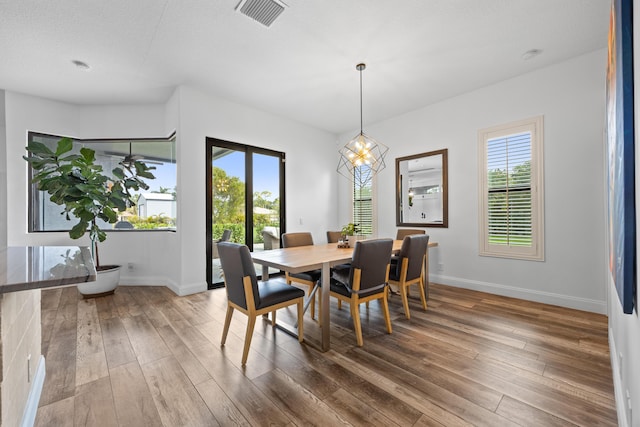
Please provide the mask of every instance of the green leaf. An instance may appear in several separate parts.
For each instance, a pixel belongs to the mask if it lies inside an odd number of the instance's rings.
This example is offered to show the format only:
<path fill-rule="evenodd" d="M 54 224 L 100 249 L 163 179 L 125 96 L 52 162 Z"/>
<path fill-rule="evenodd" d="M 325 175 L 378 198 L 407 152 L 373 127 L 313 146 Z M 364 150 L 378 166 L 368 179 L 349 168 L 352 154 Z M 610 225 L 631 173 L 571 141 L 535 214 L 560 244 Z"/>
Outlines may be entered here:
<path fill-rule="evenodd" d="M 42 155 L 50 157 L 54 156 L 53 150 L 52 152 L 47 146 L 42 143 L 34 141 L 31 141 L 26 148 L 29 153 L 36 155 Z"/>
<path fill-rule="evenodd" d="M 84 147 L 80 149 L 80 152 L 87 164 L 91 164 L 94 162 L 95 158 L 95 151 L 91 149 Z"/>
<path fill-rule="evenodd" d="M 60 158 L 59 161 L 64 162 L 71 162 L 75 160 L 80 159 L 83 157 L 77 154 L 71 154 L 71 155 L 63 157 Z"/>
<path fill-rule="evenodd" d="M 69 232 L 69 236 L 73 239 L 78 239 L 82 237 L 85 233 L 87 230 L 89 224 L 85 221 L 82 220 L 72 228 Z"/>
<path fill-rule="evenodd" d="M 125 175 L 123 170 L 124 169 L 117 167 L 113 169 L 112 172 L 113 175 L 116 179 L 121 180 L 125 179 Z"/>
<path fill-rule="evenodd" d="M 59 140 L 57 146 L 55 154 L 58 157 L 65 153 L 70 152 L 73 148 L 73 141 L 69 138 L 61 138 L 63 139 Z"/>

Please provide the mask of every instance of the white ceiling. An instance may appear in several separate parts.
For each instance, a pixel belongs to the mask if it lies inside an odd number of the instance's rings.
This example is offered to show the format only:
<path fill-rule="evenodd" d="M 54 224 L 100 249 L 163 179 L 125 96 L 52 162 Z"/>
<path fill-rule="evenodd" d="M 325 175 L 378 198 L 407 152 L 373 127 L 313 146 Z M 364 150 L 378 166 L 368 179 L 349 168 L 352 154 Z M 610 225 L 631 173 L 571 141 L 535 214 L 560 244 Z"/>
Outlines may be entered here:
<path fill-rule="evenodd" d="M 438 101 L 598 49 L 606 48 L 610 0 L 285 0 L 288 6 L 269 29 L 236 11 L 239 0 L 0 0 L 0 88 L 81 104 L 153 103 L 166 101 L 177 85 L 187 84 L 212 94 L 336 133 L 359 128 L 359 75 L 354 66 L 361 61 L 368 65 L 363 75 L 364 126 Z M 521 57 L 529 49 L 541 49 L 544 53 L 528 61 Z M 71 60 L 81 60 L 92 66 L 89 72 L 76 69 Z"/>

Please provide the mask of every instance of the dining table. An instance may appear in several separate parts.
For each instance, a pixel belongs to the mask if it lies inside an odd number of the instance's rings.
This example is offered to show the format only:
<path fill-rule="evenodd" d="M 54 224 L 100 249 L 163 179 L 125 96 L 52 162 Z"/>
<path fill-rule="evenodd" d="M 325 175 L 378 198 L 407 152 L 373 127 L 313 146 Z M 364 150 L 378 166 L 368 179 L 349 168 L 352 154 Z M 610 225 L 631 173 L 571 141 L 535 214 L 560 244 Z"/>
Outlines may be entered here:
<path fill-rule="evenodd" d="M 351 261 L 354 249 L 350 247 L 343 247 L 335 243 L 328 243 L 252 252 L 253 262 L 262 265 L 262 280 L 269 280 L 269 267 L 292 273 L 298 273 L 318 269 L 322 271 L 320 288 L 321 310 L 320 318 L 321 336 L 319 350 L 325 352 L 330 349 L 330 304 L 329 300 L 330 292 L 330 274 L 331 268 L 337 265 L 347 263 Z M 425 285 L 428 291 L 428 249 L 425 264 Z M 398 252 L 402 245 L 402 240 L 394 240 L 392 252 Z M 437 242 L 429 241 L 429 248 L 437 246 Z"/>

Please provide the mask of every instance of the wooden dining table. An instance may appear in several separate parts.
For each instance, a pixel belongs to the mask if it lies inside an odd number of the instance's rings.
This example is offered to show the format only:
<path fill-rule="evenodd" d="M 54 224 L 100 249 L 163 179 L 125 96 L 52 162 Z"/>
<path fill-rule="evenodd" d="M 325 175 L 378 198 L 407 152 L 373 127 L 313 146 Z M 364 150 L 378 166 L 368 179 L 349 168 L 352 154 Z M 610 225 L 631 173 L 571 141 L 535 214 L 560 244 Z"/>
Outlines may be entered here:
<path fill-rule="evenodd" d="M 252 252 L 252 258 L 255 263 L 262 265 L 262 280 L 268 280 L 270 267 L 291 273 L 298 273 L 318 269 L 322 270 L 322 284 L 320 289 L 321 309 L 320 321 L 322 326 L 320 350 L 324 352 L 330 350 L 330 319 L 329 315 L 330 277 L 330 269 L 337 265 L 351 262 L 354 248 L 341 248 L 335 243 L 313 245 L 284 248 L 264 251 Z M 394 240 L 392 249 L 395 253 L 400 250 L 403 240 Z M 425 286 L 428 287 L 428 250 L 425 265 Z M 430 242 L 429 247 L 438 246 L 437 242 Z"/>

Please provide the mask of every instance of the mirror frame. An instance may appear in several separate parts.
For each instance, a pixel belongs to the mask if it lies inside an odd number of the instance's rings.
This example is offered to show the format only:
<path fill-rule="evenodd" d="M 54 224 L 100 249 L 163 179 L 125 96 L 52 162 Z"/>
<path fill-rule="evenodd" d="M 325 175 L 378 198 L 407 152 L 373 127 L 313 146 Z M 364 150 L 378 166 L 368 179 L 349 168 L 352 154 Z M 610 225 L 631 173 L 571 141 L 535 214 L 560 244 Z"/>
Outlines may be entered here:
<path fill-rule="evenodd" d="M 448 228 L 448 149 L 437 150 L 408 156 L 396 158 L 396 226 L 430 227 Z M 400 162 L 404 161 L 413 160 L 436 155 L 442 155 L 442 208 L 443 218 L 442 222 L 402 222 L 402 178 L 400 174 Z"/>

